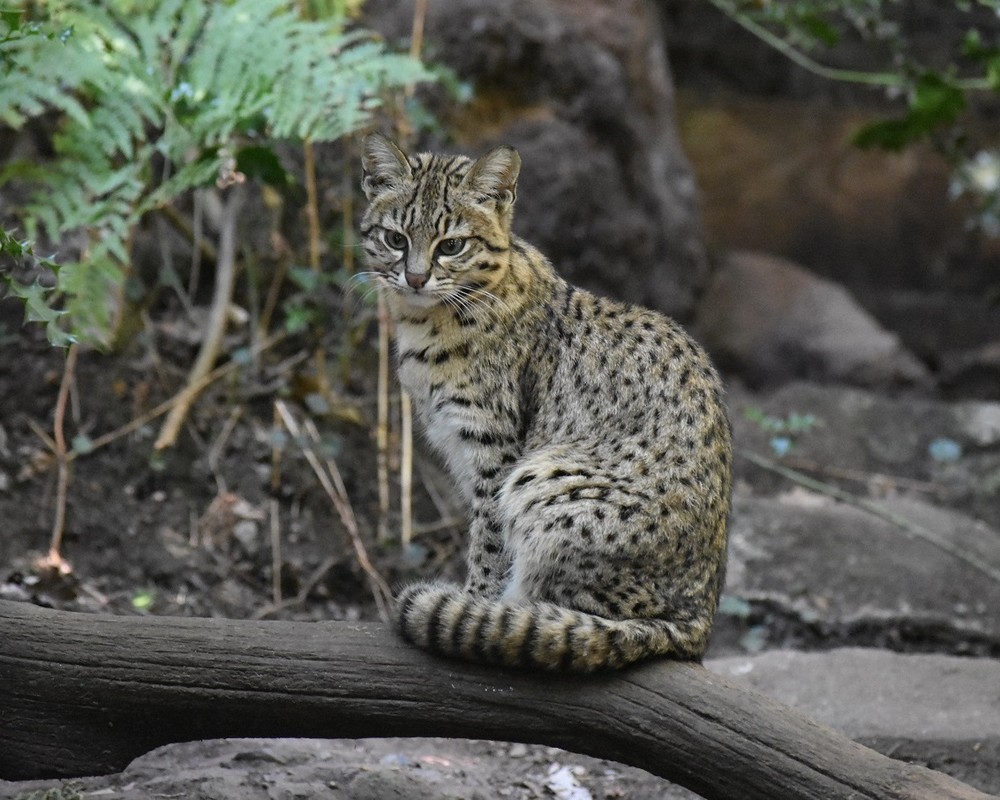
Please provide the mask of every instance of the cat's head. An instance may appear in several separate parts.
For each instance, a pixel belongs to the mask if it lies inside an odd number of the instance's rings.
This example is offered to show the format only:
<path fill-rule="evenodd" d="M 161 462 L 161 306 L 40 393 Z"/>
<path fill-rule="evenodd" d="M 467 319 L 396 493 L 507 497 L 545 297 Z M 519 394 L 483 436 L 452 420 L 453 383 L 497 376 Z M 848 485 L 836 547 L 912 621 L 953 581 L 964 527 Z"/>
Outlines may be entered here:
<path fill-rule="evenodd" d="M 466 157 L 423 154 L 408 157 L 388 138 L 376 132 L 365 138 L 362 162 L 364 169 L 363 187 L 369 203 L 361 225 L 368 264 L 382 285 L 398 293 L 405 301 L 417 305 L 428 305 L 486 290 L 500 279 L 508 263 L 513 209 L 520 158 L 512 147 L 498 147 L 475 161 Z"/>

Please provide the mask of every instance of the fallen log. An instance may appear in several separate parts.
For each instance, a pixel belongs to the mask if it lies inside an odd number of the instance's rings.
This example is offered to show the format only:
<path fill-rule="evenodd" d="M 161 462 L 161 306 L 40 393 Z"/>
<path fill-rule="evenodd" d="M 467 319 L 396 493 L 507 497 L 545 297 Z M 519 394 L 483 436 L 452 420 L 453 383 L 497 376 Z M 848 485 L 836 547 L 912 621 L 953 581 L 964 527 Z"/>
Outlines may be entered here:
<path fill-rule="evenodd" d="M 0 779 L 75 777 L 121 771 L 134 757 L 169 742 L 228 737 L 324 737 L 433 736 L 483 738 L 549 745 L 633 765 L 687 787 L 711 800 L 831 799 L 982 800 L 989 796 L 930 769 L 892 760 L 854 742 L 761 695 L 745 690 L 696 664 L 660 661 L 605 675 L 574 677 L 512 672 L 436 659 L 404 644 L 381 625 L 106 616 L 57 611 L 0 600 Z"/>

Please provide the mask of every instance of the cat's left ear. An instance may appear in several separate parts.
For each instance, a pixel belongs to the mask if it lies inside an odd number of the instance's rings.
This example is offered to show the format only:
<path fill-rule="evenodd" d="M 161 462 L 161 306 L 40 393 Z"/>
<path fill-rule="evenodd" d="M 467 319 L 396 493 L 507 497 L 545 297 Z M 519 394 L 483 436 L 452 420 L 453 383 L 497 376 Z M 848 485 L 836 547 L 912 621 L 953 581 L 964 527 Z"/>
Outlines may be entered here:
<path fill-rule="evenodd" d="M 412 178 L 413 173 L 411 164 L 405 154 L 392 140 L 380 133 L 375 132 L 368 135 L 364 141 L 362 158 L 363 172 L 362 187 L 369 201 L 387 189 L 399 189 L 406 185 Z"/>
<path fill-rule="evenodd" d="M 500 146 L 489 152 L 477 160 L 466 175 L 460 187 L 478 196 L 496 200 L 500 209 L 504 210 L 512 206 L 516 198 L 516 184 L 521 162 L 518 152 L 510 146 Z"/>

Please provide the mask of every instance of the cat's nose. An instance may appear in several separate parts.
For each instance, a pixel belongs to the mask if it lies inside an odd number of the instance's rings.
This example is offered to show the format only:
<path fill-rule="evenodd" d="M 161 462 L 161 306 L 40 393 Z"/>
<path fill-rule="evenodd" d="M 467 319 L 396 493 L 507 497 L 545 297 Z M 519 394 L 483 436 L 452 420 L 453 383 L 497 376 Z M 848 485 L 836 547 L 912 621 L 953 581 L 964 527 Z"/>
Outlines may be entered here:
<path fill-rule="evenodd" d="M 421 289 L 428 281 L 429 277 L 429 273 L 415 273 L 407 271 L 405 273 L 405 280 L 410 287 L 417 290 Z"/>

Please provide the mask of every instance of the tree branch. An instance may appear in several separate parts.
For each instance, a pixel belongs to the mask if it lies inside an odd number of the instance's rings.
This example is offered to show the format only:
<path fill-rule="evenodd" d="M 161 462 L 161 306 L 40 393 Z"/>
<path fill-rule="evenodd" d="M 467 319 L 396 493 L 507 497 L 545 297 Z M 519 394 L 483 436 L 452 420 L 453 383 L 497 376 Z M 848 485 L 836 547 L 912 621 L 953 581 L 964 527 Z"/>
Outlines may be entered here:
<path fill-rule="evenodd" d="M 988 796 L 932 770 L 891 760 L 695 664 L 659 661 L 616 673 L 582 678 L 509 672 L 435 659 L 402 643 L 377 624 L 274 622 L 90 615 L 42 609 L 28 604 L 0 600 L 0 777 L 5 779 L 56 778 L 119 771 L 132 759 L 164 743 L 222 737 L 310 737 L 435 736 L 485 738 L 545 744 L 637 766 L 698 792 L 706 798 L 786 799 L 983 800 Z"/>

